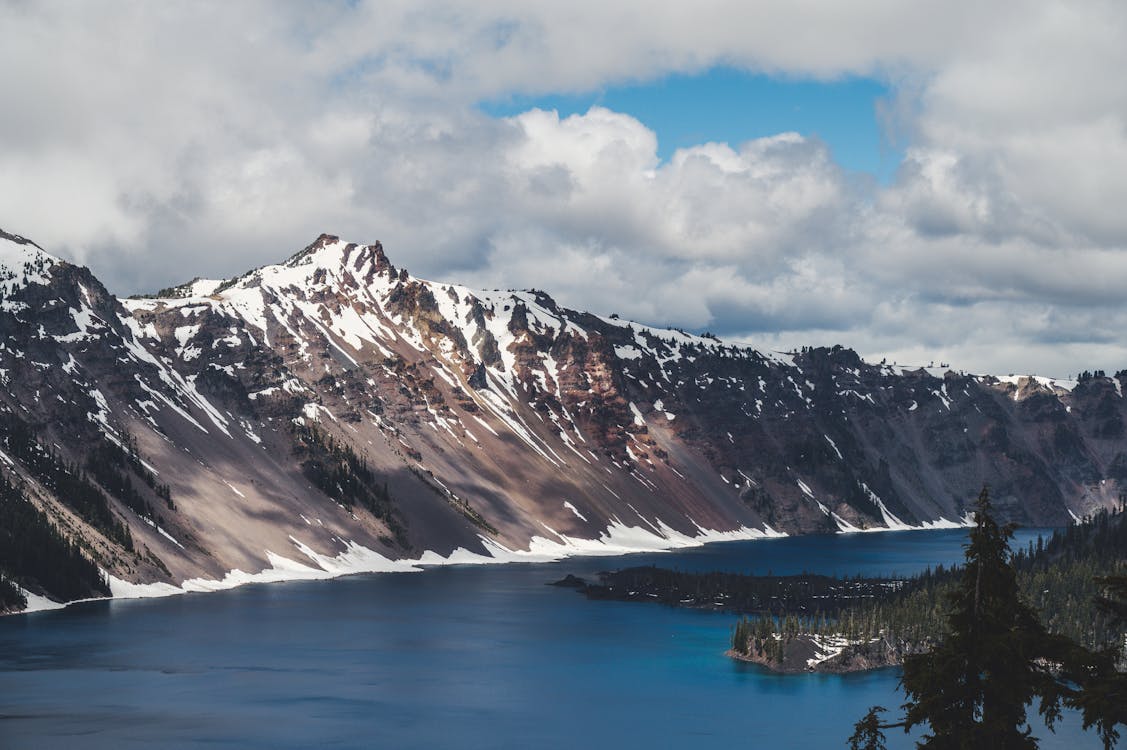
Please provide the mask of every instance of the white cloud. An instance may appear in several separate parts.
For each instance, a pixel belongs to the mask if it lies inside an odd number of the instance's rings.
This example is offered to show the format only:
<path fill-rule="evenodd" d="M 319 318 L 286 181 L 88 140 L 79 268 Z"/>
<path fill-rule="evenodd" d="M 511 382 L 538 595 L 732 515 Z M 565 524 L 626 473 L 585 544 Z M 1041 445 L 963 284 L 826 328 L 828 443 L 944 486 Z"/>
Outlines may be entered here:
<path fill-rule="evenodd" d="M 973 369 L 1067 369 L 1071 362 L 1113 370 L 1127 363 L 1127 346 L 1119 345 L 1127 267 L 1127 98 L 1120 71 L 1127 69 L 1127 9 L 1121 3 L 931 2 L 708 2 L 657 9 L 650 2 L 537 4 L 513 1 L 471 4 L 395 2 L 165 4 L 136 2 L 0 5 L 0 64 L 17 74 L 0 77 L 0 225 L 88 264 L 119 293 L 154 288 L 198 274 L 226 275 L 281 258 L 323 230 L 385 243 L 394 260 L 418 273 L 488 286 L 545 288 L 568 304 L 665 324 L 743 334 L 766 344 L 845 343 L 870 355 L 939 358 Z M 655 134 L 630 115 L 597 108 L 569 119 L 536 110 L 509 120 L 492 120 L 473 109 L 476 101 L 510 94 L 585 90 L 721 64 L 795 77 L 878 76 L 895 90 L 881 110 L 909 148 L 894 185 L 882 188 L 843 173 L 818 141 L 791 132 L 742 144 L 702 143 L 659 162 Z"/>

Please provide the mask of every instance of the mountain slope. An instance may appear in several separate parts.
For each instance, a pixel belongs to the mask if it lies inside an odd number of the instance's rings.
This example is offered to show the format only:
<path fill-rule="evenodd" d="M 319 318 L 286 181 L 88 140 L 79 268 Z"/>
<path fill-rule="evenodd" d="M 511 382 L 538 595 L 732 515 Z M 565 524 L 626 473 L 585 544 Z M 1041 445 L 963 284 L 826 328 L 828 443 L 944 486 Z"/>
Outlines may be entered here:
<path fill-rule="evenodd" d="M 60 472 L 7 454 L 3 470 L 108 573 L 122 581 L 175 583 L 289 566 L 291 575 L 394 566 L 389 560 L 527 550 L 549 554 L 685 544 L 694 538 L 848 530 L 959 522 L 965 501 L 988 481 L 1002 513 L 1022 523 L 1060 524 L 1116 498 L 1127 469 L 1121 375 L 1061 384 L 1029 378 L 993 378 L 867 364 L 840 346 L 781 355 L 565 309 L 541 292 L 484 292 L 415 278 L 390 262 L 380 245 L 357 245 L 326 234 L 288 260 L 226 281 L 195 280 L 151 298 L 116 300 L 87 270 L 56 260 L 25 239 L 4 233 L 0 246 L 6 278 L 0 288 L 0 404 L 26 424 L 40 446 L 103 497 L 109 513 L 74 510 L 55 490 Z M 51 592 L 29 577 L 24 586 Z"/>

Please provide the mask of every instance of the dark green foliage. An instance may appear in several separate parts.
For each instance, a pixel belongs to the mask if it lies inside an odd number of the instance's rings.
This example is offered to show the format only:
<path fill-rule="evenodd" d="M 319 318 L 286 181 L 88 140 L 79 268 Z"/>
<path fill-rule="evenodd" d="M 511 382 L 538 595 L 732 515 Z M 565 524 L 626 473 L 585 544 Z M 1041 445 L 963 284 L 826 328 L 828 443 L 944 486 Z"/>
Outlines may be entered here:
<path fill-rule="evenodd" d="M 126 445 L 122 447 L 108 441 L 102 441 L 103 450 L 112 450 L 114 459 L 118 468 L 127 468 L 156 494 L 159 498 L 163 499 L 169 510 L 175 510 L 175 506 L 172 500 L 170 486 L 158 483 L 152 470 L 146 467 L 139 454 L 136 439 L 128 433 L 124 435 Z"/>
<path fill-rule="evenodd" d="M 1118 575 L 1101 578 L 1096 580 L 1097 584 L 1105 587 L 1105 593 L 1097 597 L 1095 601 L 1097 608 L 1106 615 L 1113 624 L 1120 627 L 1127 627 L 1127 575 Z"/>
<path fill-rule="evenodd" d="M 245 278 L 246 274 L 242 276 L 238 276 L 225 280 L 217 286 L 213 292 L 213 295 L 219 294 L 231 288 L 243 278 Z"/>
<path fill-rule="evenodd" d="M 797 620 L 801 633 L 869 640 L 881 637 L 916 651 L 938 641 L 947 632 L 947 602 L 963 574 L 961 568 L 937 568 L 907 579 L 841 578 L 805 574 L 792 576 L 758 576 L 719 572 L 701 573 L 676 571 L 647 566 L 600 574 L 600 584 L 587 586 L 583 592 L 590 598 L 634 600 L 757 615 L 773 628 Z M 1101 577 L 1127 563 L 1127 514 L 1101 511 L 1084 523 L 1058 531 L 1046 541 L 1042 538 L 1012 558 L 1022 599 L 1030 603 L 1049 632 L 1065 636 L 1089 648 L 1100 649 L 1122 643 L 1124 627 L 1096 606 L 1095 598 L 1106 591 Z"/>
<path fill-rule="evenodd" d="M 858 577 L 845 579 L 825 575 L 803 574 L 787 576 L 761 576 L 722 572 L 685 572 L 649 566 L 643 566 L 599 574 L 600 584 L 587 586 L 583 592 L 591 599 L 644 599 L 674 605 L 781 616 L 788 614 L 810 615 L 819 612 L 836 612 L 849 607 L 855 607 L 858 601 L 886 599 L 902 582 L 883 579 Z"/>
<path fill-rule="evenodd" d="M 1084 383 L 1094 379 L 1098 379 L 1106 377 L 1106 374 L 1104 370 L 1096 370 L 1093 372 L 1085 370 L 1080 373 L 1077 377 L 1078 383 Z"/>
<path fill-rule="evenodd" d="M 14 582 L 10 581 L 2 574 L 0 574 L 0 612 L 24 609 L 27 604 L 26 598 L 19 589 Z"/>
<path fill-rule="evenodd" d="M 331 498 L 347 508 L 357 505 L 363 507 L 385 523 L 399 545 L 403 547 L 408 546 L 406 530 L 389 493 L 386 479 L 380 479 L 368 467 L 366 461 L 357 455 L 351 447 L 322 432 L 314 426 L 294 425 L 295 452 L 302 457 L 301 465 L 304 474 L 309 481 Z"/>
<path fill-rule="evenodd" d="M 163 500 L 170 510 L 175 509 L 168 486 L 158 484 L 153 473 L 146 468 L 137 455 L 132 438 L 127 436 L 128 451 L 108 440 L 99 440 L 87 454 L 86 467 L 92 477 L 107 491 L 139 515 L 159 522 L 159 518 L 149 501 L 133 484 L 130 475 L 137 477 L 152 490 L 155 495 Z"/>
<path fill-rule="evenodd" d="M 71 600 L 97 595 L 109 595 L 109 589 L 97 566 L 83 555 L 77 546 L 62 536 L 41 511 L 30 502 L 19 488 L 9 482 L 6 477 L 0 475 L 0 568 L 6 577 L 29 588 L 37 585 L 58 600 Z"/>
<path fill-rule="evenodd" d="M 753 654 L 762 654 L 773 661 L 781 662 L 784 658 L 787 639 L 798 632 L 810 632 L 817 626 L 810 618 L 801 618 L 791 615 L 777 622 L 765 617 L 750 618 L 744 617 L 737 624 L 733 632 L 732 645 L 733 650 L 746 656 Z"/>
<path fill-rule="evenodd" d="M 933 732 L 922 748 L 1037 747 L 1024 718 L 1031 699 L 1037 696 L 1047 724 L 1052 725 L 1064 705 L 1082 711 L 1085 728 L 1095 728 L 1108 749 L 1119 739 L 1118 725 L 1127 725 L 1127 674 L 1121 671 L 1127 659 L 1123 651 L 1127 605 L 1127 575 L 1106 575 L 1127 563 L 1127 513 L 1104 511 L 1012 556 L 1009 550 L 1010 530 L 998 527 L 990 517 L 987 496 L 980 521 L 972 534 L 967 567 L 925 573 L 871 597 L 862 605 L 823 609 L 829 617 L 807 617 L 792 610 L 809 604 L 799 599 L 788 602 L 790 613 L 741 620 L 733 634 L 733 648 L 746 655 L 752 652 L 781 663 L 793 634 L 840 635 L 863 641 L 879 637 L 900 647 L 906 655 L 905 687 L 909 695 L 909 723 L 930 723 Z M 931 653 L 909 656 L 931 647 Z"/>
<path fill-rule="evenodd" d="M 35 432 L 29 424 L 11 412 L 0 414 L 0 441 L 6 454 L 20 460 L 40 483 L 87 522 L 129 551 L 133 551 L 133 543 L 130 531 L 113 512 L 105 495 L 75 466 L 68 466 L 55 451 L 44 447 L 38 440 Z"/>
<path fill-rule="evenodd" d="M 966 552 L 966 565 L 946 596 L 946 630 L 938 644 L 926 652 L 905 658 L 902 685 L 906 695 L 904 728 L 926 724 L 930 730 L 917 745 L 921 748 L 964 750 L 972 748 L 1038 748 L 1026 718 L 1028 708 L 1036 698 L 1046 725 L 1051 729 L 1064 705 L 1081 710 L 1085 729 L 1095 726 L 1106 749 L 1112 748 L 1120 736 L 1115 726 L 1127 723 L 1127 676 L 1117 670 L 1118 648 L 1091 651 L 1067 637 L 1047 632 L 1019 589 L 1017 566 L 1009 548 L 1013 528 L 999 526 L 991 516 L 989 496 L 985 488 L 978 500 L 975 525 Z M 1037 571 L 1047 557 L 1057 562 L 1080 549 L 1087 553 L 1072 560 L 1073 565 L 1109 551 L 1121 559 L 1127 548 L 1113 543 L 1126 526 L 1122 518 L 1104 514 L 1077 530 L 1054 536 L 1047 547 L 1031 549 L 1027 559 L 1015 561 L 1038 573 L 1053 573 L 1052 567 Z M 1114 606 L 1108 623 L 1116 623 Z M 1122 639 L 1121 628 L 1114 638 Z"/>
<path fill-rule="evenodd" d="M 588 597 L 662 602 L 671 605 L 756 613 L 737 622 L 731 637 L 734 652 L 785 664 L 791 643 L 815 635 L 843 636 L 854 642 L 878 642 L 905 661 L 906 721 L 894 724 L 880 723 L 872 711 L 856 727 L 852 747 L 883 740 L 875 732 L 889 727 L 927 724 L 932 732 L 920 745 L 926 748 L 1036 748 L 1025 713 L 1035 697 L 1047 725 L 1051 727 L 1065 706 L 1081 710 L 1085 728 L 1095 728 L 1107 749 L 1118 740 L 1117 725 L 1127 725 L 1127 674 L 1117 670 L 1127 664 L 1123 651 L 1127 610 L 1127 554 L 1127 512 L 1101 512 L 1013 555 L 1009 547 L 1013 528 L 999 526 L 990 515 L 989 495 L 979 497 L 977 524 L 971 534 L 966 565 L 948 570 L 940 568 L 906 580 L 797 576 L 750 576 L 726 573 L 684 573 L 647 567 L 600 574 L 601 585 L 584 587 Z"/>
<path fill-rule="evenodd" d="M 1110 573 L 1123 569 L 1127 561 L 1127 514 L 1120 512 L 1099 512 L 1085 522 L 1057 532 L 1038 549 L 1020 551 L 1013 559 L 1022 595 L 1039 613 L 1047 631 L 1065 636 L 1089 648 L 1101 649 L 1121 642 L 1124 630 L 1123 623 L 1116 623 L 1110 612 L 1104 611 L 1097 605 L 1097 599 L 1105 592 L 1100 582 Z"/>
<path fill-rule="evenodd" d="M 1082 712 L 1084 729 L 1096 727 L 1106 750 L 1110 750 L 1115 747 L 1120 735 L 1117 725 L 1127 725 L 1127 674 L 1118 668 L 1122 654 L 1113 648 L 1094 652 L 1073 646 L 1060 657 L 1063 703 Z"/>
<path fill-rule="evenodd" d="M 1101 511 L 1083 523 L 1056 532 L 1047 541 L 1041 540 L 1011 557 L 1021 599 L 1029 603 L 1048 632 L 1064 636 L 1089 649 L 1104 649 L 1122 643 L 1125 625 L 1116 622 L 1110 611 L 1102 611 L 1096 601 L 1105 590 L 1104 575 L 1127 564 L 1127 513 Z M 843 587 L 850 583 L 869 594 L 839 608 L 831 600 L 820 605 L 829 620 L 827 628 L 817 627 L 809 632 L 870 639 L 884 634 L 892 640 L 925 645 L 936 641 L 947 632 L 947 603 L 963 574 L 960 568 L 948 570 L 940 567 L 896 584 L 878 579 L 851 579 L 837 581 Z M 787 607 L 787 611 L 815 611 L 810 602 L 795 598 Z M 792 604 L 807 607 L 807 610 L 796 609 Z M 1107 587 L 1106 593 L 1113 597 L 1113 589 Z"/>
<path fill-rule="evenodd" d="M 928 652 L 906 658 L 902 683 L 906 696 L 906 726 L 928 724 L 930 731 L 917 746 L 921 748 L 997 748 L 1001 750 L 1038 747 L 1026 720 L 1026 709 L 1036 696 L 1042 698 L 1045 715 L 1050 722 L 1060 697 L 1047 665 L 1037 659 L 1045 655 L 1045 633 L 1033 609 L 1020 598 L 1015 571 L 1010 560 L 1009 542 L 1013 528 L 999 526 L 990 515 L 989 495 L 984 489 L 977 504 L 976 526 L 972 529 L 961 580 L 948 598 L 948 631 L 941 643 Z"/>
<path fill-rule="evenodd" d="M 734 651 L 747 655 L 749 648 L 749 643 L 751 639 L 755 624 L 758 620 L 752 620 L 746 617 L 742 617 L 737 623 L 734 629 L 731 644 Z"/>
<path fill-rule="evenodd" d="M 856 723 L 854 733 L 848 740 L 850 750 L 886 750 L 885 736 L 882 730 L 885 726 L 881 724 L 879 716 L 887 709 L 881 706 L 873 706 L 862 719 Z"/>
<path fill-rule="evenodd" d="M 491 534 L 496 535 L 500 533 L 481 513 L 471 506 L 469 502 L 459 498 L 450 498 L 451 505 L 461 513 L 469 521 L 479 528 Z"/>
<path fill-rule="evenodd" d="M 115 468 L 115 464 L 109 458 L 114 452 L 105 449 L 106 443 L 97 446 L 88 454 L 86 468 L 92 478 L 103 488 L 140 516 L 155 520 L 159 520 L 150 503 L 137 491 L 129 477 Z M 110 448 L 118 448 L 110 444 Z"/>
<path fill-rule="evenodd" d="M 1068 676 L 1083 688 L 1070 704 L 1083 712 L 1085 729 L 1096 725 L 1106 746 L 1109 750 L 1120 737 L 1116 725 L 1127 725 L 1127 672 L 1122 670 L 1127 661 L 1127 576 L 1117 575 L 1100 579 L 1096 582 L 1105 587 L 1103 593 L 1095 598 L 1096 607 L 1118 630 L 1118 642 L 1098 652 L 1081 654 L 1085 658 L 1079 665 L 1073 664 Z"/>

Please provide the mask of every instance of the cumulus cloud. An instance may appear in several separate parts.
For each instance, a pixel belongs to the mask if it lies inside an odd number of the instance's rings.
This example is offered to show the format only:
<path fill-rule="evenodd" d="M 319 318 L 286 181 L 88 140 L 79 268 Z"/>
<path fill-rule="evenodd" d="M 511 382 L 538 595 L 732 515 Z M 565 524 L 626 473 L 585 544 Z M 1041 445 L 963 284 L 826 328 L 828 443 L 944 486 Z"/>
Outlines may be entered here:
<path fill-rule="evenodd" d="M 973 2 L 740 3 L 716 0 L 656 11 L 651 3 L 343 2 L 0 4 L 5 74 L 0 80 L 0 225 L 92 267 L 118 293 L 154 289 L 199 273 L 221 277 L 282 258 L 324 230 L 362 241 L 381 239 L 396 262 L 422 275 L 491 287 L 540 287 L 571 305 L 667 325 L 713 330 L 768 347 L 844 343 L 877 358 L 948 361 L 968 369 L 1063 371 L 1127 366 L 1122 295 L 1127 272 L 1127 93 L 1118 72 L 1127 68 L 1127 12 L 1121 3 Z M 907 148 L 898 175 L 888 187 L 843 172 L 818 140 L 795 132 L 738 143 L 701 143 L 660 161 L 656 134 L 629 114 L 598 108 L 569 118 L 537 109 L 506 120 L 484 116 L 475 103 L 498 96 L 576 91 L 705 70 L 718 64 L 795 78 L 878 77 L 893 89 L 880 114 Z"/>

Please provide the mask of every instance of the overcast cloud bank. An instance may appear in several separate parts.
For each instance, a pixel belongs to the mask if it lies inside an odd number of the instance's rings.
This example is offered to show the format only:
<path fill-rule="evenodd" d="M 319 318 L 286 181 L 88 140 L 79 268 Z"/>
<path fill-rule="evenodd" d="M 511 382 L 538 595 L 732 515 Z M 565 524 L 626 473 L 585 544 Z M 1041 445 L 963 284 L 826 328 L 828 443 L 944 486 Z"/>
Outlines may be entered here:
<path fill-rule="evenodd" d="M 324 230 L 358 241 L 382 240 L 394 261 L 417 274 L 486 287 L 542 287 L 569 306 L 732 336 L 763 348 L 840 342 L 873 357 L 925 364 L 933 359 L 976 371 L 1072 374 L 1081 368 L 1127 368 L 1123 291 L 1127 286 L 1127 50 L 1127 7 L 1120 3 L 832 3 L 708 3 L 656 12 L 650 3 L 484 4 L 412 3 L 10 3 L 0 4 L 5 76 L 0 77 L 0 225 L 92 268 L 118 293 L 151 290 L 196 274 L 228 275 L 281 258 Z M 585 90 L 719 65 L 793 77 L 871 76 L 888 82 L 894 94 L 879 113 L 907 155 L 889 186 L 840 170 L 823 144 L 794 133 L 734 144 L 702 143 L 658 161 L 656 134 L 627 114 L 598 109 L 564 119 L 538 109 L 499 121 L 477 111 L 476 103 L 499 96 Z"/>

